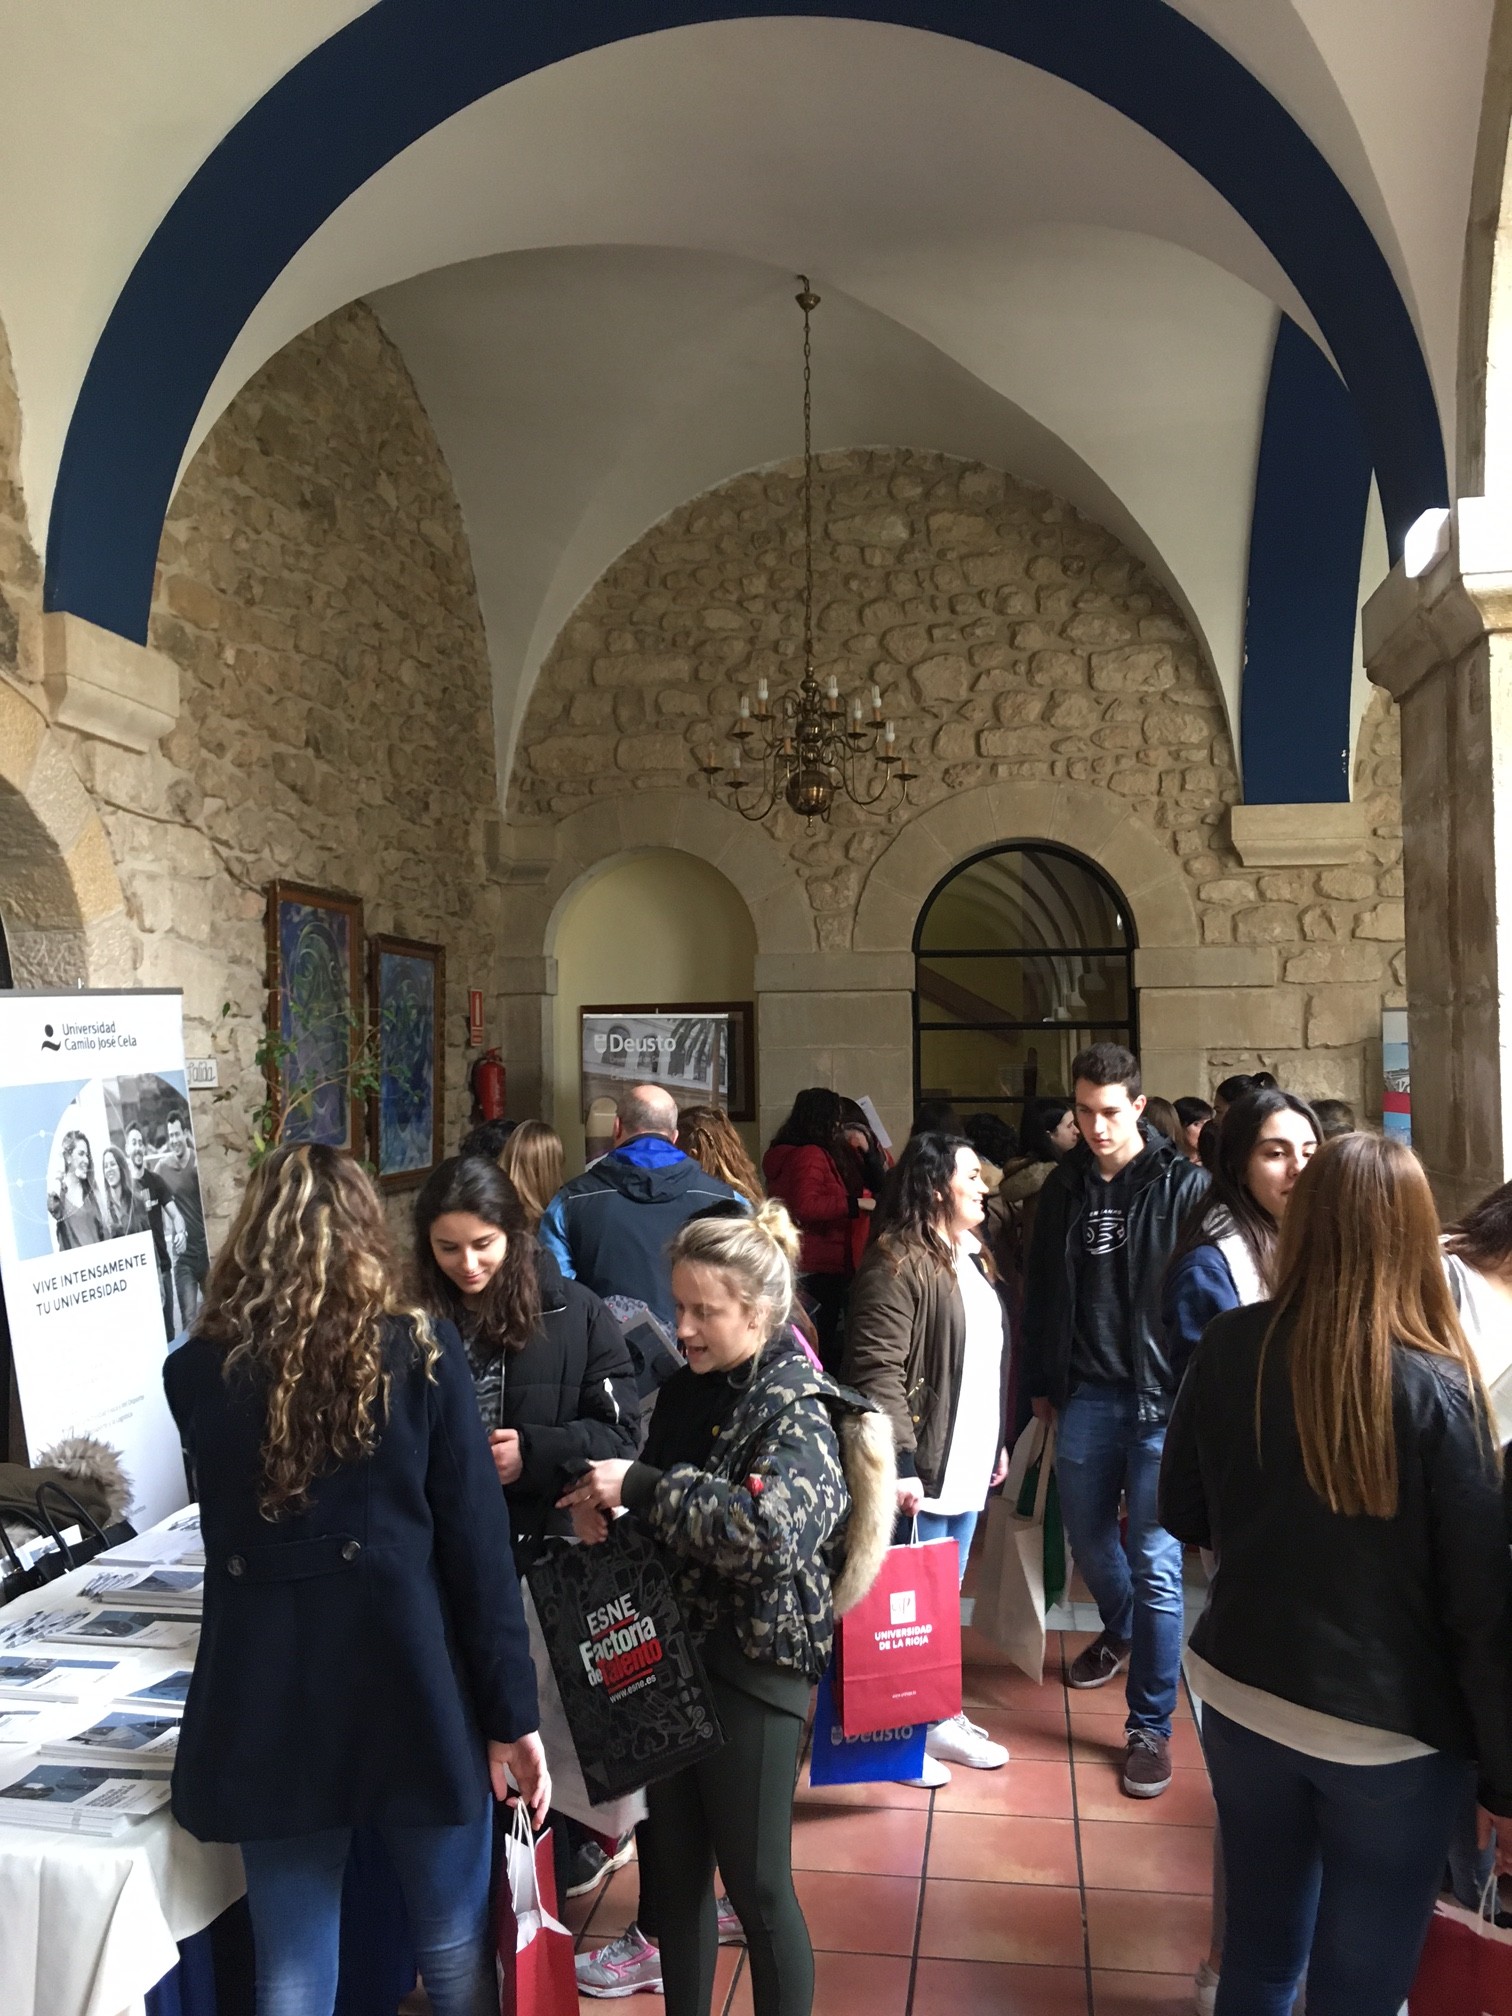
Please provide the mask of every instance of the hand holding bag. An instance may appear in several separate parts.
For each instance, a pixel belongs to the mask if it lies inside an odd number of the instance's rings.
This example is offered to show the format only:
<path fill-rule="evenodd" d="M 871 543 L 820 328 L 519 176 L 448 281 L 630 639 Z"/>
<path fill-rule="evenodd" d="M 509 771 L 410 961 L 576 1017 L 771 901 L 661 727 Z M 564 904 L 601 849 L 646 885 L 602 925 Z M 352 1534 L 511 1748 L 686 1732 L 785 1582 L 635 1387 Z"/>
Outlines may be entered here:
<path fill-rule="evenodd" d="M 1065 1546 L 1054 1474 L 1055 1428 L 1036 1420 L 1029 1424 L 1015 1445 L 1003 1492 L 989 1507 L 980 1589 L 972 1616 L 973 1627 L 1008 1653 L 1014 1664 L 1036 1683 L 1042 1682 L 1046 1644 L 1046 1614 L 1063 1596 L 1066 1582 Z"/>
<path fill-rule="evenodd" d="M 551 1831 L 547 1829 L 532 1841 L 529 1818 L 522 1803 L 516 1803 L 512 1828 L 505 1838 L 496 1912 L 497 1970 L 501 2016 L 577 2016 L 579 2005 L 571 1935 L 558 1920 Z"/>
<path fill-rule="evenodd" d="M 962 1709 L 959 1551 L 953 1539 L 890 1548 L 870 1593 L 837 1623 L 837 1664 L 841 1726 L 847 1737 L 950 1719 Z"/>
<path fill-rule="evenodd" d="M 1493 1874 L 1480 1911 L 1468 1910 L 1443 1898 L 1436 1904 L 1407 2004 L 1409 2016 L 1512 2016 L 1512 1931 L 1501 1929 L 1494 1922 L 1497 1880 Z"/>

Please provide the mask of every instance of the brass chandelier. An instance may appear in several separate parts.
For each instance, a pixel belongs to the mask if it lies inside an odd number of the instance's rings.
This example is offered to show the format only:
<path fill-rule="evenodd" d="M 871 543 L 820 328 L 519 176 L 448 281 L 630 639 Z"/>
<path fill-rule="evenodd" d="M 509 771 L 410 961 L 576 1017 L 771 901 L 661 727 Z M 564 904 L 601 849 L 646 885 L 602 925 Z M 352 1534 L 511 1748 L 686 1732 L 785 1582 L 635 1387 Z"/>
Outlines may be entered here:
<path fill-rule="evenodd" d="M 713 750 L 700 768 L 713 787 L 746 819 L 759 822 L 781 802 L 806 819 L 827 821 L 841 797 L 864 810 L 888 802 L 888 811 L 907 801 L 908 786 L 917 778 L 896 751 L 896 726 L 883 717 L 881 689 L 871 684 L 869 709 L 859 694 L 846 701 L 832 672 L 821 690 L 814 657 L 813 475 L 810 318 L 819 301 L 806 275 L 799 275 L 801 290 L 795 298 L 803 314 L 803 519 L 804 531 L 803 676 L 797 688 L 772 698 L 767 677 L 758 677 L 754 703 L 747 693 L 740 697 L 738 719 L 730 734 L 736 744 L 734 765 L 716 764 Z"/>

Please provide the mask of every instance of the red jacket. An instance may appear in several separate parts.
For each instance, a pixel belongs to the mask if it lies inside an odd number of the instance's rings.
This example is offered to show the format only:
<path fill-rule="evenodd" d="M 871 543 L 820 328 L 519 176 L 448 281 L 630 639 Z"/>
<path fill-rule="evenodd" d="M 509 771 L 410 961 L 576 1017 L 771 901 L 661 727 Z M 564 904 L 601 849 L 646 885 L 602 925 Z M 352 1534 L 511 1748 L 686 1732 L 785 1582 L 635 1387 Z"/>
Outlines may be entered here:
<path fill-rule="evenodd" d="M 868 1218 L 859 1212 L 830 1153 L 821 1147 L 775 1144 L 766 1153 L 761 1167 L 769 1194 L 783 1201 L 801 1232 L 800 1273 L 852 1275 L 868 1230 Z"/>

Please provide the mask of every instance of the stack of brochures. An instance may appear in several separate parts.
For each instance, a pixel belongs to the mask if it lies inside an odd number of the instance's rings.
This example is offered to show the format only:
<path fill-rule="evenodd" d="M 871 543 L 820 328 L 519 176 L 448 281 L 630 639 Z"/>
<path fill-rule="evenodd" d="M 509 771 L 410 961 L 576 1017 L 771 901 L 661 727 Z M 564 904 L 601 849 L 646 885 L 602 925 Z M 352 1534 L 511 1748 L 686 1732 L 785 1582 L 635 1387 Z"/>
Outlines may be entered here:
<path fill-rule="evenodd" d="M 159 1715 L 179 1715 L 183 1711 L 191 1678 L 191 1668 L 180 1667 L 118 1698 L 117 1706 Z"/>
<path fill-rule="evenodd" d="M 198 1617 L 202 1609 L 204 1580 L 202 1569 L 179 1567 L 125 1567 L 105 1570 L 92 1577 L 79 1593 L 84 1600 L 104 1604 L 116 1609 L 143 1609 L 162 1614 Z"/>
<path fill-rule="evenodd" d="M 176 1754 L 180 1724 L 176 1716 L 155 1715 L 129 1710 L 113 1710 L 87 1728 L 71 1736 L 43 1742 L 38 1753 L 44 1760 L 97 1766 L 123 1764 L 146 1770 L 171 1772 Z"/>
<path fill-rule="evenodd" d="M 170 1795 L 169 1777 L 160 1773 L 41 1761 L 13 1783 L 0 1787 L 0 1825 L 21 1825 L 106 1836 L 122 1832 L 130 1822 L 148 1817 L 167 1803 Z"/>
<path fill-rule="evenodd" d="M 195 1616 L 111 1607 L 104 1609 L 80 1609 L 52 1614 L 54 1622 L 41 1642 L 55 1644 L 109 1645 L 113 1650 L 144 1649 L 180 1650 L 196 1642 L 199 1622 Z"/>
<path fill-rule="evenodd" d="M 10 1707 L 0 1704 L 0 1746 L 21 1746 L 26 1748 L 35 1747 L 39 1727 L 46 1712 L 39 1708 Z"/>
<path fill-rule="evenodd" d="M 123 1673 L 122 1662 L 115 1659 L 80 1655 L 49 1654 L 38 1648 L 26 1653 L 0 1653 L 0 1703 L 10 1698 L 52 1703 L 78 1701 L 93 1688 Z"/>

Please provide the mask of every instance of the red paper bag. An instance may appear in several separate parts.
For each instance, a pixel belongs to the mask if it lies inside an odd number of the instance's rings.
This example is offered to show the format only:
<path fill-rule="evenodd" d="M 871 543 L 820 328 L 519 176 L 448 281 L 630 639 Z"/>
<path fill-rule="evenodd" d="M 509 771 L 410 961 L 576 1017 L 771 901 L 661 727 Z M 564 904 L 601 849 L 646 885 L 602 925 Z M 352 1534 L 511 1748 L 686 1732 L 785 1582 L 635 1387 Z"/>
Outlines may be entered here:
<path fill-rule="evenodd" d="M 840 1721 L 846 1737 L 948 1719 L 962 1710 L 959 1555 L 955 1540 L 892 1548 L 868 1596 L 839 1621 L 837 1647 Z"/>
<path fill-rule="evenodd" d="M 1442 1900 L 1435 1908 L 1408 2003 L 1409 2016 L 1512 2016 L 1512 1934 L 1475 1912 Z"/>
<path fill-rule="evenodd" d="M 529 1819 L 522 1804 L 516 1803 L 513 1828 L 505 1840 L 497 1904 L 497 1969 L 501 2016 L 578 2016 L 579 2005 L 571 1936 L 558 1921 L 552 1838 L 549 1828 L 532 1842 Z"/>

